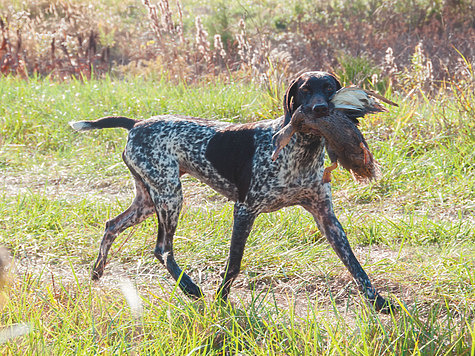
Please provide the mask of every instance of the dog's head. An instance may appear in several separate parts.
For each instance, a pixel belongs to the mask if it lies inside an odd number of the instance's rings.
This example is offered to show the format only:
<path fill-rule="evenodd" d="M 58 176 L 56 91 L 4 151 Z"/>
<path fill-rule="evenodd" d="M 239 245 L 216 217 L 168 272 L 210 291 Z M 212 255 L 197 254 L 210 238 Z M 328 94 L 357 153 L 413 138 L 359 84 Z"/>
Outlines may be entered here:
<path fill-rule="evenodd" d="M 327 115 L 329 111 L 329 103 L 334 94 L 342 87 L 339 81 L 332 75 L 326 72 L 315 71 L 302 74 L 291 83 L 284 96 L 283 106 L 285 115 L 283 126 L 286 126 L 290 121 L 294 112 L 300 107 L 303 112 L 320 117 Z"/>

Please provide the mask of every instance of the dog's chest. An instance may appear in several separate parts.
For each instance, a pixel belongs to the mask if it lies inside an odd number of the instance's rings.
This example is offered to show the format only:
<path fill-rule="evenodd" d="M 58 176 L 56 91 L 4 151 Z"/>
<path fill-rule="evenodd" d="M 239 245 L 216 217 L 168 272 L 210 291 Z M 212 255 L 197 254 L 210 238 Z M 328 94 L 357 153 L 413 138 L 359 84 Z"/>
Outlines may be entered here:
<path fill-rule="evenodd" d="M 297 205 L 310 199 L 317 199 L 322 196 L 328 195 L 329 186 L 322 185 L 324 150 L 323 142 L 319 139 L 305 141 L 305 137 L 295 137 L 281 153 L 275 163 L 270 159 L 272 152 L 271 135 L 269 137 L 256 138 L 256 151 L 253 168 L 253 176 L 250 189 L 246 200 L 247 204 L 262 212 L 274 211 L 286 206 Z"/>

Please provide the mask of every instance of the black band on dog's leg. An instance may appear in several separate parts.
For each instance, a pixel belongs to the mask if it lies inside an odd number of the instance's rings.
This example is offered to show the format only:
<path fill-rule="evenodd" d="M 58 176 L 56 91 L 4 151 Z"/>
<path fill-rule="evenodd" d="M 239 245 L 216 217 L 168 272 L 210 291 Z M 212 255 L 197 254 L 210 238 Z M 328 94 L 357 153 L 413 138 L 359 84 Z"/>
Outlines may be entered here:
<path fill-rule="evenodd" d="M 164 236 L 166 234 L 163 227 L 159 225 L 159 235 L 157 241 L 157 245 L 154 252 L 155 257 L 164 265 L 172 277 L 177 281 L 180 288 L 188 297 L 195 299 L 199 299 L 203 297 L 203 294 L 201 290 L 192 280 L 178 265 L 174 257 L 173 250 L 170 239 Z"/>
<path fill-rule="evenodd" d="M 178 285 L 185 295 L 193 299 L 199 299 L 205 297 L 200 287 L 198 287 L 186 273 L 179 267 L 174 258 L 173 251 L 162 253 L 156 250 L 154 254 L 161 263 L 166 267 L 170 274 L 178 283 Z"/>
<path fill-rule="evenodd" d="M 223 281 L 217 292 L 217 297 L 226 300 L 230 290 L 232 283 L 239 273 L 245 245 L 251 230 L 257 214 L 249 211 L 246 206 L 238 202 L 234 205 L 234 222 L 231 240 L 229 255 L 225 270 L 223 274 Z"/>

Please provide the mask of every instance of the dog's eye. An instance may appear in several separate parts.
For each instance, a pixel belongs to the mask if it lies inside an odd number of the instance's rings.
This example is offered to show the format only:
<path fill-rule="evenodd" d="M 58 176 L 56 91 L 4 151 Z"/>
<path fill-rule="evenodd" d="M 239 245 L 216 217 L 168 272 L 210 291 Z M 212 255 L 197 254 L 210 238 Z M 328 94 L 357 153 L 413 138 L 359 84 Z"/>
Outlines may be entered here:
<path fill-rule="evenodd" d="M 308 93 L 310 92 L 310 88 L 308 87 L 304 87 L 306 86 L 302 87 L 301 86 L 301 91 L 304 93 Z"/>
<path fill-rule="evenodd" d="M 327 84 L 324 86 L 324 90 L 328 91 L 326 92 L 331 92 L 333 91 L 333 87 L 329 84 Z"/>

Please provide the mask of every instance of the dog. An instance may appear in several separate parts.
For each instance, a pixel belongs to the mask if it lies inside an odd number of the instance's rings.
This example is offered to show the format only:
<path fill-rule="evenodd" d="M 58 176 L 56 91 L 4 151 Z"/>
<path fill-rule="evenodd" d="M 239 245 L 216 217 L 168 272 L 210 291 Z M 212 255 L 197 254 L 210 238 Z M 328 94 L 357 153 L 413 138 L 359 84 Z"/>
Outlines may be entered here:
<path fill-rule="evenodd" d="M 302 74 L 292 82 L 286 91 L 283 102 L 284 116 L 276 119 L 243 124 L 238 124 L 177 115 L 163 115 L 140 121 L 124 117 L 107 117 L 92 121 L 70 122 L 71 127 L 78 131 L 108 128 L 124 128 L 129 131 L 127 143 L 122 156 L 135 181 L 135 198 L 129 208 L 116 217 L 107 222 L 91 277 L 97 281 L 103 274 L 109 250 L 118 234 L 156 213 L 158 220 L 158 235 L 154 255 L 163 264 L 185 294 L 196 299 L 203 297 L 202 291 L 178 265 L 173 253 L 173 239 L 183 202 L 182 187 L 180 178 L 184 173 L 195 177 L 234 202 L 233 227 L 228 258 L 222 282 L 217 292 L 218 298 L 227 299 L 232 284 L 239 273 L 246 242 L 256 217 L 262 213 L 269 213 L 289 206 L 300 205 L 312 215 L 318 227 L 355 280 L 359 288 L 376 310 L 387 313 L 391 306 L 376 290 L 352 251 L 344 231 L 333 211 L 330 184 L 322 181 L 324 169 L 324 138 L 313 133 L 296 133 L 274 162 L 271 158 L 274 150 L 273 136 L 290 122 L 294 112 L 298 109 L 316 118 L 326 116 L 331 108 L 330 98 L 341 88 L 339 81 L 329 73 L 316 71 Z"/>

